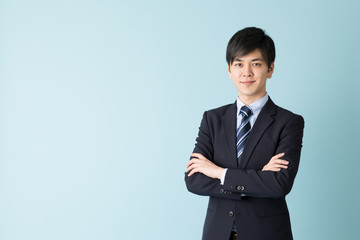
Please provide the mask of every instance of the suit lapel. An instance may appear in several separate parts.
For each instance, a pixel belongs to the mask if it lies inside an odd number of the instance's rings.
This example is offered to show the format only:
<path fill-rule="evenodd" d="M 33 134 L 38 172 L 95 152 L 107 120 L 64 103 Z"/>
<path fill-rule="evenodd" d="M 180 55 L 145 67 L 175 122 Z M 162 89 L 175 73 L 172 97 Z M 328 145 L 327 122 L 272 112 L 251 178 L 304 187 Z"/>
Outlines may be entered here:
<path fill-rule="evenodd" d="M 241 169 L 245 169 L 251 155 L 255 147 L 259 141 L 261 137 L 268 127 L 272 124 L 274 120 L 272 116 L 276 112 L 275 107 L 275 105 L 269 97 L 268 101 L 267 102 L 261 111 L 257 118 L 253 127 L 252 128 L 246 143 L 242 157 L 240 163 L 240 167 Z"/>
<path fill-rule="evenodd" d="M 236 147 L 236 109 L 236 101 L 234 104 L 230 105 L 230 106 L 227 110 L 223 116 L 223 121 L 222 121 L 224 132 L 225 130 L 225 137 L 227 141 L 227 144 L 230 157 L 230 163 L 233 168 L 237 168 Z"/>

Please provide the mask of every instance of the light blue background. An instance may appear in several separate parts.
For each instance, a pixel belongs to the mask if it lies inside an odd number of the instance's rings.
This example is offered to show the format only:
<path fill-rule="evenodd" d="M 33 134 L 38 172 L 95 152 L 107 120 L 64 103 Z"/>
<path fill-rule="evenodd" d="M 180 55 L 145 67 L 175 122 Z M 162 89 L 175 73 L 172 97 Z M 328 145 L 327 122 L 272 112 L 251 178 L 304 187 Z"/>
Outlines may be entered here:
<path fill-rule="evenodd" d="M 200 239 L 208 199 L 188 193 L 183 180 L 185 166 L 193 147 L 203 111 L 236 101 L 236 91 L 226 72 L 225 51 L 228 40 L 239 29 L 249 26 L 263 27 L 275 41 L 277 52 L 274 77 L 268 81 L 268 93 L 277 104 L 304 116 L 306 123 L 300 168 L 293 191 L 287 196 L 295 239 L 359 239 L 359 197 L 359 104 L 360 6 L 358 1 L 134 1 L 46 1 L 2 0 L 0 4 L 0 240 L 115 239 Z"/>

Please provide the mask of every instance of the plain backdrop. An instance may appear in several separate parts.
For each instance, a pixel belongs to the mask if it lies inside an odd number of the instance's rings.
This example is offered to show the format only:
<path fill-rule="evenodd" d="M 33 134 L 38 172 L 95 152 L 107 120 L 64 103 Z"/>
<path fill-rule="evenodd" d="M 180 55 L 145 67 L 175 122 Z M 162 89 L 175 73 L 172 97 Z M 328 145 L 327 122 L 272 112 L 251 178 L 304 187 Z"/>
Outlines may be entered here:
<path fill-rule="evenodd" d="M 265 29 L 275 42 L 277 52 L 274 75 L 268 82 L 268 92 L 275 103 L 303 116 L 306 120 L 300 168 L 292 191 L 287 197 L 295 240 L 360 239 L 359 216 L 360 212 L 359 171 L 359 107 L 360 3 L 354 0 L 332 1 L 159 1 L 63 0 L 59 1 L 31 0 L 1 0 L 0 5 L 0 240 L 7 240 L 151 239 L 158 240 L 200 239 L 208 199 L 187 192 L 183 179 L 186 164 L 193 149 L 203 111 L 236 101 L 236 90 L 226 72 L 225 50 L 228 41 L 235 32 L 245 27 L 256 26 Z"/>

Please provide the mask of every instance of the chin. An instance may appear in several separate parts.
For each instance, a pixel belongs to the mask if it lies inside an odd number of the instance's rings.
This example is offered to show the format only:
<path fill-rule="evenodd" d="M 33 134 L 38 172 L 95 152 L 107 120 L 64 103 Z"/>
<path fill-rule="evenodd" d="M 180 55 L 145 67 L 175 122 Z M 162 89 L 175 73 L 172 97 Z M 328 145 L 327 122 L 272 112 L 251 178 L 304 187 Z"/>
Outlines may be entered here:
<path fill-rule="evenodd" d="M 253 92 L 242 92 L 241 91 L 242 95 L 249 97 L 253 96 L 256 94 Z"/>

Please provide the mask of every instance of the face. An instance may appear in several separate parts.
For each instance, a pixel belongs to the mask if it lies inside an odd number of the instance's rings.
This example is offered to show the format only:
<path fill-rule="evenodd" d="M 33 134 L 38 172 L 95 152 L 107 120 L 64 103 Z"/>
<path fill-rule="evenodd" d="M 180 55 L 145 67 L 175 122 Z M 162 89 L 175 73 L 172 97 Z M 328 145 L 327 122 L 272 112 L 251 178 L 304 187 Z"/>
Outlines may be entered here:
<path fill-rule="evenodd" d="M 231 78 L 238 91 L 238 95 L 241 101 L 248 105 L 265 96 L 266 92 L 266 80 L 271 77 L 274 70 L 274 63 L 271 63 L 270 68 L 261 53 L 260 49 L 257 49 L 240 58 L 236 56 L 233 62 L 228 68 L 229 78 Z"/>

